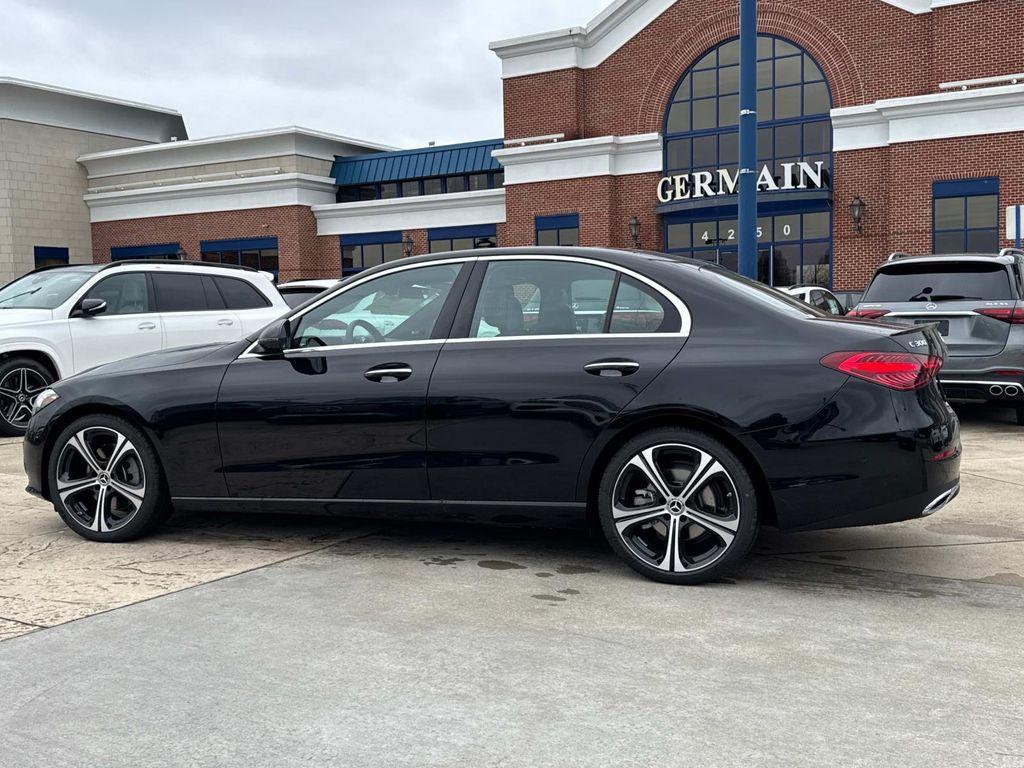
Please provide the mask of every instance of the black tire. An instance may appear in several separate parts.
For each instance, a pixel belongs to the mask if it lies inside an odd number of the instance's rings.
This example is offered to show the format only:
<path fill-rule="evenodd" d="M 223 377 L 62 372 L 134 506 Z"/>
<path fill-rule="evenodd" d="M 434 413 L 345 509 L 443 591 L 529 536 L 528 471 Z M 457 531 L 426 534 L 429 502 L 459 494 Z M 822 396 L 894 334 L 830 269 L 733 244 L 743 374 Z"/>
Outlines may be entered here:
<path fill-rule="evenodd" d="M 33 359 L 22 357 L 13 357 L 2 361 L 0 365 L 0 436 L 9 437 L 21 436 L 25 434 L 28 420 L 31 415 L 31 401 L 39 391 L 55 381 L 55 376 L 48 367 Z"/>
<path fill-rule="evenodd" d="M 152 532 L 170 516 L 172 509 L 167 493 L 163 470 L 156 452 L 148 438 L 136 427 L 125 419 L 106 414 L 95 414 L 79 418 L 61 432 L 54 444 L 47 467 L 50 493 L 55 509 L 67 525 L 83 538 L 105 542 L 125 542 L 140 538 Z M 97 525 L 97 512 L 100 488 L 104 489 L 103 517 Z M 83 450 L 90 454 L 93 464 L 82 454 Z M 118 435 L 126 439 L 126 443 L 118 443 Z M 109 473 L 111 460 L 116 464 Z M 115 447 L 126 446 L 120 453 Z"/>
<path fill-rule="evenodd" d="M 600 524 L 611 547 L 638 573 L 659 582 L 691 585 L 713 580 L 728 572 L 749 553 L 758 532 L 758 508 L 755 487 L 743 463 L 723 443 L 701 432 L 679 428 L 662 428 L 645 432 L 628 441 L 612 458 L 602 476 L 597 499 Z M 651 474 L 641 467 L 643 451 L 652 449 L 656 472 L 663 477 L 665 493 L 659 493 L 649 479 Z M 668 533 L 677 530 L 678 560 L 668 552 Z M 701 516 L 720 532 L 702 526 L 689 515 Z M 675 511 L 668 512 L 669 504 L 658 501 L 671 493 Z M 692 487 L 687 488 L 701 466 L 706 470 Z M 613 500 L 620 511 L 618 518 L 613 510 Z M 635 508 L 628 500 L 644 502 Z M 636 515 L 622 512 L 627 509 L 636 509 Z M 659 505 L 667 510 L 659 515 Z M 625 526 L 620 536 L 619 525 Z"/>

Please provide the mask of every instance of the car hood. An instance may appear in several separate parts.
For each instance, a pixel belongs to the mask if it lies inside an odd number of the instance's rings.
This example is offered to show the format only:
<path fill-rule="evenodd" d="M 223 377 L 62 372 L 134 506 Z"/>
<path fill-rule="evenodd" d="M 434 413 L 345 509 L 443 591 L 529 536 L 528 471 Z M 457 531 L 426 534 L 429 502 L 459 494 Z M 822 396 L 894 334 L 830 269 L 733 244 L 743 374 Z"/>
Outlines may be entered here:
<path fill-rule="evenodd" d="M 14 326 L 49 320 L 53 320 L 53 310 L 36 308 L 10 308 L 8 309 L 0 309 L 0 329 L 10 326 Z"/>
<path fill-rule="evenodd" d="M 76 375 L 73 379 L 87 378 L 171 367 L 179 368 L 194 363 L 229 347 L 237 346 L 236 341 L 229 344 L 220 343 L 186 347 L 149 353 L 98 366 Z"/>

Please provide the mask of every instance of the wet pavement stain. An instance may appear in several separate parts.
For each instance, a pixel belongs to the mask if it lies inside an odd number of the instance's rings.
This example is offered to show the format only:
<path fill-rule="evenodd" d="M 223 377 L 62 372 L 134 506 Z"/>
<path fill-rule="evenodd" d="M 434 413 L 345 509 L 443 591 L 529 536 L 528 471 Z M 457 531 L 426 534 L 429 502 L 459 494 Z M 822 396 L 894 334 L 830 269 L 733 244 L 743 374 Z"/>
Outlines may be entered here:
<path fill-rule="evenodd" d="M 444 557 L 436 556 L 420 561 L 427 565 L 452 566 L 464 561 L 464 558 L 454 557 Z"/>
<path fill-rule="evenodd" d="M 600 569 L 579 565 L 573 565 L 561 565 L 556 568 L 556 573 L 564 575 L 574 575 L 592 573 L 598 573 Z"/>
<path fill-rule="evenodd" d="M 559 594 L 573 595 L 577 595 L 581 594 L 579 590 L 572 589 L 568 587 L 567 589 L 557 590 Z"/>
<path fill-rule="evenodd" d="M 1000 585 L 1018 587 L 1024 587 L 1024 576 L 1010 572 L 1001 572 L 996 574 L 978 579 L 976 580 L 981 582 Z"/>
<path fill-rule="evenodd" d="M 504 570 L 515 570 L 526 569 L 526 566 L 513 562 L 498 560 L 482 560 L 477 563 L 479 567 L 495 570 L 503 571 Z"/>
<path fill-rule="evenodd" d="M 561 602 L 566 601 L 566 598 L 560 597 L 553 595 L 535 594 L 531 596 L 532 598 L 548 602 Z"/>
<path fill-rule="evenodd" d="M 540 578 L 548 578 L 553 576 L 555 574 L 548 572 L 537 572 L 535 575 Z"/>
<path fill-rule="evenodd" d="M 966 523 L 951 521 L 937 521 L 926 526 L 927 529 L 937 533 L 958 536 L 974 536 L 998 539 L 1008 538 L 1017 539 L 1024 537 L 1024 532 L 1008 526 L 989 524 Z"/>

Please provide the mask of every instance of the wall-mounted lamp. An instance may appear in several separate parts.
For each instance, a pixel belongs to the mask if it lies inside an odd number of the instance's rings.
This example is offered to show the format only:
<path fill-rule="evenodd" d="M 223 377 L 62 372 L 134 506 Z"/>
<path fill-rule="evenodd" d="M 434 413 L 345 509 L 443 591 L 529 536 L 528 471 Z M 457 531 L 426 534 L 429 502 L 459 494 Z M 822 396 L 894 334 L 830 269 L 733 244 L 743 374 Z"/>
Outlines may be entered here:
<path fill-rule="evenodd" d="M 412 255 L 413 251 L 414 244 L 412 239 L 409 234 L 405 234 L 402 241 L 403 250 L 404 256 L 408 258 Z"/>
<path fill-rule="evenodd" d="M 639 249 L 640 245 L 639 233 L 640 231 L 640 220 L 635 216 L 630 218 L 628 223 L 629 233 L 633 248 Z"/>
<path fill-rule="evenodd" d="M 854 232 L 860 235 L 863 231 L 862 223 L 865 212 L 867 208 L 867 204 L 859 195 L 855 195 L 850 205 L 850 212 L 854 227 Z"/>

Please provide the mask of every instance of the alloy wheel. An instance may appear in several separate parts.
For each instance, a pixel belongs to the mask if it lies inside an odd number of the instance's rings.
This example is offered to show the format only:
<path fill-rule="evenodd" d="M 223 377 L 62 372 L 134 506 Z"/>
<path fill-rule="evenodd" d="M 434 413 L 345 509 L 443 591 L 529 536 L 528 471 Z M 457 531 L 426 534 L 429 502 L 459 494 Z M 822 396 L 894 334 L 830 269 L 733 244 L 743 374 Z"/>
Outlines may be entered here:
<path fill-rule="evenodd" d="M 65 509 L 82 525 L 92 531 L 103 532 L 114 531 L 127 525 L 138 513 L 145 499 L 146 481 L 142 459 L 133 443 L 121 433 L 108 427 L 89 427 L 74 433 L 63 446 L 57 464 L 56 489 Z"/>
<path fill-rule="evenodd" d="M 10 370 L 0 381 L 0 416 L 8 423 L 16 428 L 25 429 L 33 413 L 32 402 L 35 396 L 49 384 L 46 380 L 37 370 L 22 367 Z"/>
<path fill-rule="evenodd" d="M 714 456 L 696 446 L 681 444 L 663 444 L 643 449 L 629 460 L 618 475 L 613 489 L 612 512 L 615 529 L 625 546 L 647 565 L 669 573 L 684 573 L 703 569 L 718 561 L 732 546 L 739 528 L 741 509 L 735 483 L 726 469 Z"/>

